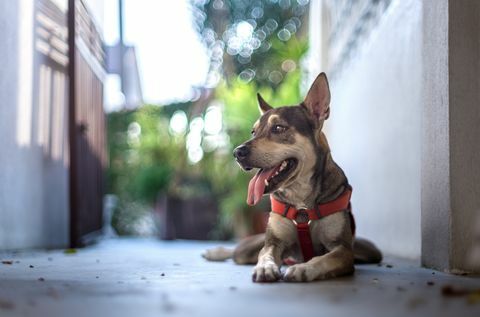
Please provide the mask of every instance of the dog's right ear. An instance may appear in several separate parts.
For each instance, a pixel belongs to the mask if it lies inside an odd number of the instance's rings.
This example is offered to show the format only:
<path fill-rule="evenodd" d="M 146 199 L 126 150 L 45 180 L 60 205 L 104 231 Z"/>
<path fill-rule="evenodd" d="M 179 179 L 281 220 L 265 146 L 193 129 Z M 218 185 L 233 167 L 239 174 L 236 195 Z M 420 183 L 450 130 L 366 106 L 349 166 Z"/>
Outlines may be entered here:
<path fill-rule="evenodd" d="M 257 94 L 258 104 L 259 110 L 262 115 L 269 110 L 273 109 L 272 108 L 262 97 L 258 92 Z"/>
<path fill-rule="evenodd" d="M 327 119 L 328 119 L 330 111 L 330 93 L 328 81 L 326 75 L 322 72 L 315 80 L 312 85 L 303 103 L 307 109 L 317 122 L 322 122 Z"/>

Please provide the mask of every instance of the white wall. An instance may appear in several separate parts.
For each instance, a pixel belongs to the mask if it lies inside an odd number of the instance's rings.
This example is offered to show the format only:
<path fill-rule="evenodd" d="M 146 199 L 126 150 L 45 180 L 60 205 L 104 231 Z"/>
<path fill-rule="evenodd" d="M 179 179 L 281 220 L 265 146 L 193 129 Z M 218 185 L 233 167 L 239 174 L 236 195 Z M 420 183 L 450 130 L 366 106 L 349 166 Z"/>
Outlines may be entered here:
<path fill-rule="evenodd" d="M 422 264 L 438 269 L 457 273 L 464 272 L 480 273 L 480 141 L 480 41 L 480 2 L 465 0 L 429 0 L 424 2 L 423 27 L 424 31 L 424 93 L 422 164 Z"/>
<path fill-rule="evenodd" d="M 393 0 L 371 33 L 362 40 L 356 51 L 341 70 L 335 74 L 330 83 L 332 94 L 331 115 L 325 126 L 334 158 L 345 171 L 353 187 L 353 210 L 357 221 L 358 235 L 372 239 L 385 253 L 400 256 L 419 259 L 421 250 L 421 200 L 420 190 L 421 140 L 422 16 L 421 2 L 417 0 Z"/>
<path fill-rule="evenodd" d="M 34 104 L 32 94 L 34 81 L 38 80 L 33 73 L 34 52 L 33 29 L 33 0 L 20 0 L 18 1 L 0 1 L 0 58 L 3 62 L 0 74 L 0 237 L 0 249 L 65 246 L 68 242 L 69 215 L 68 202 L 68 175 L 66 165 L 65 151 L 55 158 L 50 155 L 50 150 L 38 135 L 44 122 Z"/>

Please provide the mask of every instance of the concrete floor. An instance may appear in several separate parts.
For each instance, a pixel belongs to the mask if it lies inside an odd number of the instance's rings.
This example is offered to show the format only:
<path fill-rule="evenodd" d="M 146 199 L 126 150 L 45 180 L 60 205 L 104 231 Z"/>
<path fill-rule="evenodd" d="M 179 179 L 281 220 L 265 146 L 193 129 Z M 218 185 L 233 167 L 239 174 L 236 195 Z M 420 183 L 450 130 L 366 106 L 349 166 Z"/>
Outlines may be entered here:
<path fill-rule="evenodd" d="M 98 245 L 69 254 L 62 251 L 47 251 L 12 253 L 0 253 L 0 269 L 0 316 L 90 316 L 213 316 L 292 316 L 296 315 L 317 316 L 411 316 L 480 316 L 480 294 L 454 297 L 442 295 L 442 288 L 449 284 L 461 288 L 480 289 L 480 278 L 454 276 L 419 268 L 412 262 L 388 259 L 381 266 L 373 265 L 358 266 L 354 276 L 306 284 L 253 284 L 250 279 L 252 266 L 238 266 L 229 261 L 224 263 L 212 263 L 204 261 L 200 255 L 203 250 L 216 244 L 199 242 L 163 242 L 141 239 L 119 239 L 102 242 Z"/>

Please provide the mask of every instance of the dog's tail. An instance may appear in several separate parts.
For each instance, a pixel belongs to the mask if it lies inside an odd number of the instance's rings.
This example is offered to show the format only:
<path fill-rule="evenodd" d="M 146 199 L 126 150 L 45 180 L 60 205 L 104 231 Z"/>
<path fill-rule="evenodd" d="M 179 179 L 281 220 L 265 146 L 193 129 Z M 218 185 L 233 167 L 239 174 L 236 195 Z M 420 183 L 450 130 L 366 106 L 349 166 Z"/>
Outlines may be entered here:
<path fill-rule="evenodd" d="M 258 255 L 260 251 L 264 245 L 265 241 L 265 234 L 257 234 L 242 239 L 234 249 L 228 249 L 223 247 L 219 247 L 212 249 L 207 250 L 201 255 L 206 259 L 210 261 L 224 261 L 228 259 L 232 258 L 236 264 L 256 264 L 258 259 Z"/>
<path fill-rule="evenodd" d="M 209 261 L 224 261 L 228 259 L 233 258 L 234 251 L 235 250 L 222 247 L 215 247 L 217 248 L 207 249 L 202 255 L 202 257 Z"/>
<path fill-rule="evenodd" d="M 369 264 L 380 263 L 382 260 L 382 254 L 380 250 L 371 242 L 365 239 L 356 237 L 353 244 L 354 258 L 356 264 Z"/>

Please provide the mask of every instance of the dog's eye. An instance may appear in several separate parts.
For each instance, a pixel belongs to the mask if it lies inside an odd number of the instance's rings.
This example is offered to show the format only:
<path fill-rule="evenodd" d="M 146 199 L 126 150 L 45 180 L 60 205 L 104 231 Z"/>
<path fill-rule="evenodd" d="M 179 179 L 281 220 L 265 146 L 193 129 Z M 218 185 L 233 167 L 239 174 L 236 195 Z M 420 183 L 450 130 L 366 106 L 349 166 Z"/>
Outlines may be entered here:
<path fill-rule="evenodd" d="M 255 130 L 252 130 L 251 133 L 252 136 L 255 136 Z"/>
<path fill-rule="evenodd" d="M 272 128 L 272 132 L 275 133 L 282 133 L 286 131 L 287 129 L 287 128 L 281 125 L 274 125 Z"/>

